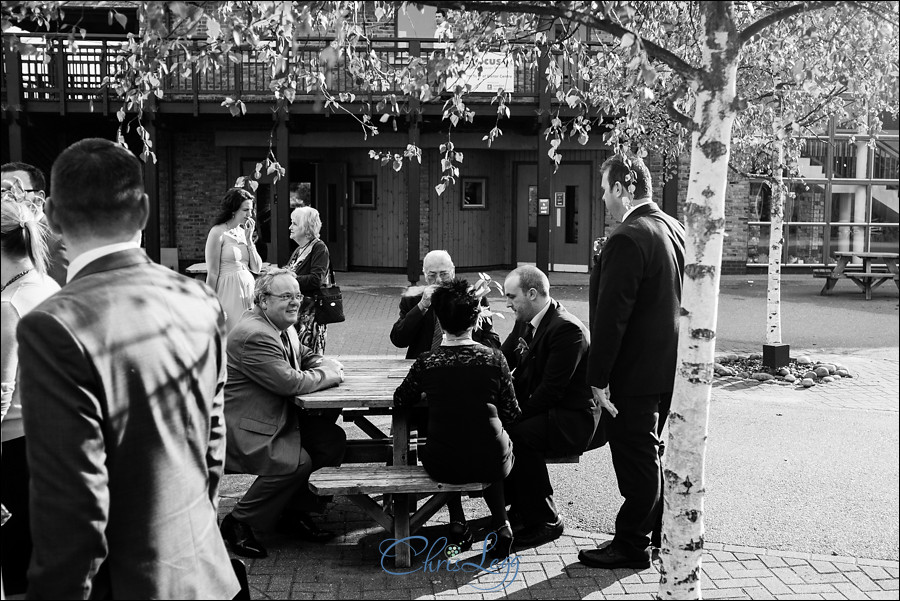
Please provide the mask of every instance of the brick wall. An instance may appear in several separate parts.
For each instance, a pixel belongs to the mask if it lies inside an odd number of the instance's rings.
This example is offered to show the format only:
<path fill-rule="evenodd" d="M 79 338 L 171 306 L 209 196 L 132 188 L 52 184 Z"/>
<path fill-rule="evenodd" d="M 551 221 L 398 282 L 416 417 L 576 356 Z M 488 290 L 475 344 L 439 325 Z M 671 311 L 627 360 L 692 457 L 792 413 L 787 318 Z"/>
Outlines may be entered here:
<path fill-rule="evenodd" d="M 749 181 L 745 179 L 730 174 L 726 192 L 725 217 L 725 237 L 723 249 L 721 274 L 746 274 L 747 245 L 748 237 L 748 223 L 750 212 L 750 204 Z M 683 216 L 687 194 L 687 190 L 690 173 L 690 155 L 684 154 L 680 161 L 678 173 L 678 215 Z"/>
<path fill-rule="evenodd" d="M 185 265 L 204 261 L 205 242 L 211 225 L 211 220 L 226 189 L 226 169 L 227 163 L 225 149 L 214 145 L 214 133 L 210 130 L 205 131 L 194 128 L 190 131 L 168 131 L 167 135 L 172 159 L 168 163 L 160 151 L 160 190 L 163 200 L 160 205 L 168 205 L 165 211 L 161 211 L 161 225 L 163 246 L 174 246 L 178 248 L 180 262 Z M 168 210 L 175 211 L 175 230 L 170 232 Z M 168 198 L 169 178 L 173 178 L 172 197 Z"/>

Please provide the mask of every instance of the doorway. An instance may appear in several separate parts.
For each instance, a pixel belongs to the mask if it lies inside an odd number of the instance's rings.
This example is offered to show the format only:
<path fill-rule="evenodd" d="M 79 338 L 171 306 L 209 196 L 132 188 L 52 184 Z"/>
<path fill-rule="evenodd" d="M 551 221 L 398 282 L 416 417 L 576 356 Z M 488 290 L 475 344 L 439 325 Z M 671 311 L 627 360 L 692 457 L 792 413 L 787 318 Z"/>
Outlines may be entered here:
<path fill-rule="evenodd" d="M 347 267 L 347 232 L 346 185 L 347 169 L 346 164 L 338 162 L 317 162 L 296 160 L 291 162 L 289 191 L 290 195 L 290 211 L 300 206 L 310 206 L 317 209 L 322 221 L 321 240 L 327 245 L 332 266 L 336 271 L 345 271 Z M 297 246 L 291 240 L 289 254 Z"/>
<path fill-rule="evenodd" d="M 591 163 L 573 163 L 560 166 L 551 179 L 550 208 L 550 271 L 567 272 L 588 272 L 591 249 L 590 232 Z M 516 259 L 518 264 L 534 264 L 536 260 L 537 225 L 538 221 L 537 165 L 533 163 L 521 163 L 516 166 Z"/>

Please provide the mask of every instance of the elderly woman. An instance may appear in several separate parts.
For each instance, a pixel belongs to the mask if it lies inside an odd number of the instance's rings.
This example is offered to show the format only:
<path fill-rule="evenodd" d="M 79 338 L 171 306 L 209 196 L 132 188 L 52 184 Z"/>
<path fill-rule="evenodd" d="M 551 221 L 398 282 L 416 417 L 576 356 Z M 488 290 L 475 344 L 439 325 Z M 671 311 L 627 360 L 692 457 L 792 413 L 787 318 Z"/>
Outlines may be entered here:
<path fill-rule="evenodd" d="M 293 272 L 305 298 L 296 327 L 302 344 L 308 347 L 318 354 L 324 354 L 326 341 L 326 325 L 317 323 L 315 317 L 314 304 L 312 296 L 327 282 L 331 271 L 329 251 L 326 244 L 319 238 L 322 222 L 317 209 L 310 207 L 298 207 L 291 214 L 290 236 L 299 245 L 292 254 L 286 268 Z"/>
<path fill-rule="evenodd" d="M 15 390 L 17 355 L 16 328 L 21 317 L 59 289 L 59 285 L 46 274 L 47 254 L 46 230 L 37 220 L 28 204 L 18 201 L 11 190 L 5 190 L 0 209 L 0 325 L 0 375 L 2 386 L 2 503 L 11 513 L 11 518 L 3 527 L 2 564 L 5 592 L 11 595 L 23 594 L 26 590 L 26 574 L 31 554 L 31 539 L 29 531 L 28 493 L 29 477 L 25 453 L 26 445 L 22 416 L 22 400 Z"/>
<path fill-rule="evenodd" d="M 512 424 L 521 414 L 507 363 L 501 351 L 484 346 L 473 340 L 472 335 L 480 310 L 480 301 L 465 280 L 454 280 L 435 289 L 431 304 L 444 335 L 443 342 L 437 350 L 420 354 L 394 396 L 396 406 L 411 406 L 420 401 L 424 392 L 428 410 L 428 440 L 420 455 L 426 471 L 438 481 L 450 483 L 491 482 L 491 486 L 485 490 L 484 497 L 492 516 L 492 527 L 497 536 L 487 554 L 490 559 L 504 559 L 511 552 L 513 537 L 506 513 L 503 482 L 513 466 L 513 446 L 504 427 Z M 465 548 L 471 545 L 473 538 L 464 516 L 459 494 L 447 501 L 451 519 L 449 541 Z"/>
<path fill-rule="evenodd" d="M 249 191 L 239 188 L 232 188 L 227 191 L 213 220 L 214 224 L 209 233 L 205 249 L 205 256 L 207 267 L 207 284 L 214 289 L 226 314 L 226 331 L 230 332 L 246 310 L 251 308 L 255 280 L 252 274 L 260 272 L 261 259 L 252 241 L 255 223 L 252 217 L 254 197 Z"/>

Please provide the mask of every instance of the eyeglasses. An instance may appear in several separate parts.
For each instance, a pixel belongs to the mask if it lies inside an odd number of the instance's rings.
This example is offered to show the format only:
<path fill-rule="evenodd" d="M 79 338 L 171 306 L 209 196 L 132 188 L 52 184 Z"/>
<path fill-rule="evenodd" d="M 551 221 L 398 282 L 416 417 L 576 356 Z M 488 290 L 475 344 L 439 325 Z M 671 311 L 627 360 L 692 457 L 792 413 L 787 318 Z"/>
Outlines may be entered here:
<path fill-rule="evenodd" d="M 287 302 L 293 300 L 302 301 L 303 297 L 303 293 L 298 293 L 294 294 L 288 293 L 277 295 L 270 293 L 266 293 L 266 295 L 279 299 L 282 301 Z"/>

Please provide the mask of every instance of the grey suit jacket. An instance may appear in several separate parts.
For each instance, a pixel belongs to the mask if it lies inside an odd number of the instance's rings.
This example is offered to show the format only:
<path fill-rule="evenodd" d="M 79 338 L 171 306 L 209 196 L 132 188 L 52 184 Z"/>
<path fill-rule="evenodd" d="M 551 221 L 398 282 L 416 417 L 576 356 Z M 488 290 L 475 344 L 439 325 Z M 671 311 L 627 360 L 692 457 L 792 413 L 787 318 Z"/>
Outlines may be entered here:
<path fill-rule="evenodd" d="M 224 459 L 223 389 L 225 378 L 224 317 L 215 295 L 207 286 L 151 262 L 141 249 L 117 252 L 92 261 L 61 290 L 22 318 L 17 330 L 20 358 L 18 371 L 31 480 L 31 526 L 34 548 L 29 576 L 28 598 L 232 598 L 239 589 L 216 523 L 217 492 Z"/>
<path fill-rule="evenodd" d="M 227 348 L 228 381 L 225 390 L 225 416 L 227 424 L 227 453 L 226 466 L 229 471 L 262 475 L 285 475 L 293 472 L 299 464 L 301 445 L 299 426 L 299 411 L 294 399 L 297 395 L 336 385 L 340 382 L 340 373 L 330 368 L 316 367 L 322 358 L 300 343 L 292 326 L 287 331 L 293 345 L 295 356 L 300 363 L 299 370 L 291 367 L 278 331 L 266 318 L 257 306 L 250 311 L 246 312 L 230 333 Z"/>

